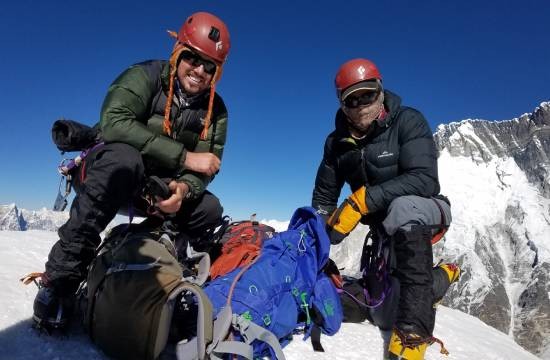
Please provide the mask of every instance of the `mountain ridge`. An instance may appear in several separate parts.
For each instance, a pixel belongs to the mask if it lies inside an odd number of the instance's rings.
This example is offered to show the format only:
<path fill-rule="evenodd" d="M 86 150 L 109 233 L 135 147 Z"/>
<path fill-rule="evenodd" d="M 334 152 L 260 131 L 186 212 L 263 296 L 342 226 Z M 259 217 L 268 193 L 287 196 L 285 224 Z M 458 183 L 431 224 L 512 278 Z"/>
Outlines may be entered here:
<path fill-rule="evenodd" d="M 37 210 L 31 210 L 19 209 L 15 203 L 5 205 L 0 205 L 0 230 L 20 231 L 35 230 L 55 231 L 68 220 L 69 214 L 67 211 L 63 212 L 57 212 L 44 208 Z"/>
<path fill-rule="evenodd" d="M 542 191 L 545 197 L 550 198 L 550 161 L 549 157 L 550 149 L 550 102 L 543 102 L 531 113 L 526 113 L 517 118 L 510 120 L 490 121 L 478 119 L 442 124 L 437 127 L 434 137 L 437 147 L 440 152 L 445 149 L 455 156 L 463 156 L 470 157 L 475 163 L 487 163 L 494 158 L 513 157 L 518 165 L 527 175 L 530 181 L 538 186 Z"/>
<path fill-rule="evenodd" d="M 531 113 L 526 113 L 517 118 L 495 122 L 483 120 L 466 120 L 439 126 L 434 136 L 439 152 L 439 173 L 442 192 L 450 196 L 453 207 L 454 220 L 443 247 L 435 248 L 436 255 L 449 258 L 462 264 L 465 274 L 459 284 L 451 290 L 445 300 L 445 304 L 476 316 L 488 324 L 508 334 L 526 349 L 544 358 L 550 358 L 550 282 L 547 274 L 550 267 L 550 162 L 550 102 L 543 102 Z"/>

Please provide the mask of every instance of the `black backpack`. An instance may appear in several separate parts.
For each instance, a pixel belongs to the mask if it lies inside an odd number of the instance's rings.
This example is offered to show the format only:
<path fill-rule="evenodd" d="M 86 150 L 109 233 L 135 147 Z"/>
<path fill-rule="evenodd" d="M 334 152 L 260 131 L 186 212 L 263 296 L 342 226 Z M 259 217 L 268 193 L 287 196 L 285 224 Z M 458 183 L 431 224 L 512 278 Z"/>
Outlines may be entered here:
<path fill-rule="evenodd" d="M 197 353 L 199 358 L 205 358 L 205 345 L 211 342 L 213 335 L 212 306 L 197 282 L 197 277 L 183 278 L 184 269 L 177 259 L 174 244 L 168 235 L 161 232 L 148 230 L 135 226 L 121 225 L 112 230 L 107 236 L 99 253 L 90 266 L 86 285 L 82 293 L 85 326 L 94 343 L 108 355 L 115 358 L 128 359 L 157 359 L 166 347 L 171 328 L 174 309 L 186 295 L 194 299 L 194 306 L 198 307 L 196 316 L 200 318 L 190 320 L 197 336 Z M 200 254 L 199 267 L 208 272 L 209 264 L 208 255 Z M 204 271 L 199 271 L 199 276 L 204 275 Z"/>

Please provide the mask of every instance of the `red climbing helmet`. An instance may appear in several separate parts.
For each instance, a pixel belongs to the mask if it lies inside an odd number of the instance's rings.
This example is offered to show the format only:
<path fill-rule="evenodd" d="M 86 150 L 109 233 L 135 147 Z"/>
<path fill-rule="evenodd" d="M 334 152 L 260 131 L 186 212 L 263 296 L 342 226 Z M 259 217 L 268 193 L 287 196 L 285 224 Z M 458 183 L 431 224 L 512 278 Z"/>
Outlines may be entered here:
<path fill-rule="evenodd" d="M 178 41 L 191 47 L 206 55 L 216 61 L 220 65 L 224 63 L 228 54 L 230 47 L 230 38 L 228 30 L 224 22 L 217 17 L 207 12 L 200 12 L 190 15 L 180 29 L 177 36 Z"/>
<path fill-rule="evenodd" d="M 376 90 L 381 89 L 381 82 L 382 78 L 378 69 L 374 63 L 369 60 L 359 58 L 348 61 L 341 66 L 338 71 L 335 78 L 335 85 L 338 97 L 341 101 L 351 93 L 360 89 Z M 357 86 L 352 87 L 352 86 L 357 84 Z"/>

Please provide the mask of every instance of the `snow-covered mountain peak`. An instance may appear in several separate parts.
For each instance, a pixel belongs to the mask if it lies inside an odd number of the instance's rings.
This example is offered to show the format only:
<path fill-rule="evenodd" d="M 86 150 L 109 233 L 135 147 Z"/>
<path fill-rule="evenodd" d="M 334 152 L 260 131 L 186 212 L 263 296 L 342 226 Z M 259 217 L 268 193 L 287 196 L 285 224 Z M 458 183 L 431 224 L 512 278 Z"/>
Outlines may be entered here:
<path fill-rule="evenodd" d="M 530 182 L 536 185 L 546 197 L 550 197 L 550 102 L 543 102 L 531 113 L 527 113 L 517 118 L 501 121 L 467 120 L 438 126 L 434 137 L 439 151 L 447 150 L 452 157 L 467 157 L 477 164 L 487 163 L 497 158 L 513 158 L 522 171 L 526 174 Z"/>
<path fill-rule="evenodd" d="M 0 205 L 0 230 L 9 230 L 20 231 L 24 226 L 24 221 L 15 203 L 7 205 Z"/>
<path fill-rule="evenodd" d="M 550 278 L 547 274 L 550 267 L 550 161 L 550 102 L 543 102 L 531 113 L 527 113 L 511 120 L 492 122 L 481 120 L 468 120 L 439 126 L 434 136 L 440 153 L 439 162 L 439 174 L 442 192 L 451 198 L 453 213 L 453 222 L 442 248 L 436 248 L 437 255 L 459 262 L 465 271 L 459 285 L 447 296 L 447 304 L 477 316 L 484 321 L 515 338 L 518 343 L 538 354 L 550 353 Z"/>
<path fill-rule="evenodd" d="M 19 209 L 15 204 L 11 204 L 7 205 L 0 205 L 0 230 L 24 231 L 27 230 L 37 230 L 56 231 L 61 225 L 67 221 L 68 217 L 68 212 L 56 212 L 45 208 L 35 211 L 31 211 L 23 209 Z"/>

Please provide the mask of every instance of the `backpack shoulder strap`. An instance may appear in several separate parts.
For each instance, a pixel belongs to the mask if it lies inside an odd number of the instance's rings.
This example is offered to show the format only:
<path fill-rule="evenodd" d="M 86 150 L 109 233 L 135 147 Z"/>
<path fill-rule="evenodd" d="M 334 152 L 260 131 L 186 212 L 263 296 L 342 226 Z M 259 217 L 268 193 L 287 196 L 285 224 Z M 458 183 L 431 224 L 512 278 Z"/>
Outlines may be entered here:
<path fill-rule="evenodd" d="M 240 315 L 233 314 L 233 319 L 232 323 L 235 329 L 239 331 L 247 343 L 250 344 L 255 340 L 263 341 L 269 345 L 275 354 L 277 360 L 286 360 L 284 355 L 280 344 L 276 336 L 270 331 L 265 328 L 260 326 Z"/>
<path fill-rule="evenodd" d="M 204 292 L 198 285 L 189 283 L 182 283 L 171 295 L 171 297 L 179 294 L 184 291 L 189 291 L 193 293 L 197 300 L 198 309 L 197 330 L 197 336 L 191 340 L 185 342 L 181 341 L 176 344 L 176 355 L 178 360 L 189 359 L 205 359 L 207 346 L 212 343 L 214 335 L 213 318 L 213 312 L 212 305 L 207 296 Z"/>
<path fill-rule="evenodd" d="M 312 347 L 315 352 L 323 352 L 325 351 L 321 343 L 321 330 L 317 325 L 313 325 L 310 335 L 311 335 L 311 343 Z"/>
<path fill-rule="evenodd" d="M 232 314 L 231 306 L 226 306 L 222 312 L 218 316 L 216 322 L 221 322 L 213 326 L 217 329 L 214 332 L 216 335 L 211 347 L 210 346 L 207 350 L 211 360 L 220 360 L 224 359 L 226 354 L 230 354 L 237 355 L 249 360 L 254 360 L 254 355 L 252 343 L 257 340 L 264 342 L 269 345 L 275 358 L 279 360 L 286 360 L 280 344 L 276 336 L 269 330 L 256 324 L 250 320 L 240 315 Z M 230 327 L 238 331 L 243 338 L 243 342 L 238 341 L 224 340 L 229 332 Z"/>

